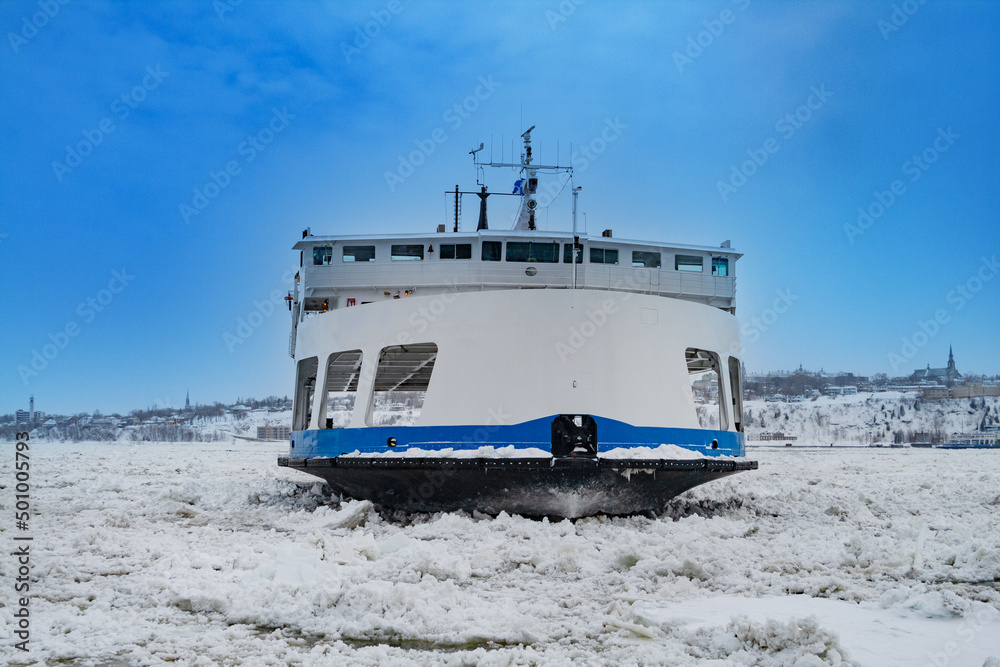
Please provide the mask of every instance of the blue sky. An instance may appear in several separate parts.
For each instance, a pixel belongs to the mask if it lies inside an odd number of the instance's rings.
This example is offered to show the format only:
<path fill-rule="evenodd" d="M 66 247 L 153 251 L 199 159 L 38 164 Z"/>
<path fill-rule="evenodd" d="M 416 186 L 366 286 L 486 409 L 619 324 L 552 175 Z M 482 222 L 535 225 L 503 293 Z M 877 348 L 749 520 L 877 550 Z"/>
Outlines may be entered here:
<path fill-rule="evenodd" d="M 306 226 L 319 235 L 429 231 L 447 219 L 446 189 L 475 184 L 468 151 L 482 140 L 495 151 L 533 124 L 536 152 L 545 162 L 585 146 L 595 149 L 575 177 L 590 233 L 611 227 L 619 237 L 714 245 L 728 239 L 746 256 L 737 264 L 738 308 L 750 371 L 796 368 L 901 374 L 926 365 L 943 366 L 951 343 L 961 371 L 1000 374 L 1000 276 L 992 258 L 1000 256 L 1000 5 L 992 2 L 580 2 L 232 2 L 4 2 L 0 3 L 0 208 L 0 413 L 26 407 L 32 393 L 40 410 L 65 413 L 182 404 L 186 389 L 197 403 L 292 392 L 287 310 L 268 308 L 274 290 L 284 293 L 297 256 L 290 249 Z M 391 187 L 385 176 L 422 145 L 422 163 Z M 553 228 L 568 228 L 569 196 L 553 203 L 544 222 Z M 613 142 L 595 142 L 609 123 L 618 128 Z M 506 176 L 487 174 L 492 190 L 507 189 Z"/>

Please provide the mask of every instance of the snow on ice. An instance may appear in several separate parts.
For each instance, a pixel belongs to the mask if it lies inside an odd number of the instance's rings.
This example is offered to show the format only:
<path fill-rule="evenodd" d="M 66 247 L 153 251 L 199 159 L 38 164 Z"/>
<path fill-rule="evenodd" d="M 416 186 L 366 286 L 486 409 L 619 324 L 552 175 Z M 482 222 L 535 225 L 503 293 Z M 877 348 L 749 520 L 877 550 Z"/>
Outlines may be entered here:
<path fill-rule="evenodd" d="M 414 515 L 380 514 L 366 501 L 330 499 L 320 481 L 274 465 L 283 443 L 223 443 L 39 443 L 32 449 L 33 497 L 32 649 L 28 655 L 12 649 L 11 558 L 0 558 L 3 629 L 0 663 L 92 665 L 456 665 L 567 664 L 982 666 L 1000 658 L 1000 451 L 750 448 L 762 467 L 683 493 L 662 516 L 556 521 L 459 513 Z M 12 455 L 0 463 L 0 480 L 12 479 Z M 10 485 L 0 495 L 5 515 L 14 501 Z M 0 534 L 10 544 L 10 525 L 2 523 Z"/>

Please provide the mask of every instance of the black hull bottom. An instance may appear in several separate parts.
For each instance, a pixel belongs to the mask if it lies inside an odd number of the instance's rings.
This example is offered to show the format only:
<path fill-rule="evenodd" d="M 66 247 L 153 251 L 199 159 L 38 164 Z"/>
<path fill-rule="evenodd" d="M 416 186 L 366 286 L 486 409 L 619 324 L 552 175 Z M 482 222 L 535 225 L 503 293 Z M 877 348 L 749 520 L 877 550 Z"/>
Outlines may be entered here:
<path fill-rule="evenodd" d="M 366 499 L 388 509 L 415 512 L 474 510 L 494 515 L 504 511 L 512 514 L 574 518 L 599 514 L 624 515 L 662 510 L 673 497 L 698 485 L 743 471 L 757 469 L 757 462 L 705 459 L 675 461 L 662 460 L 554 459 L 327 458 L 318 459 L 279 458 L 278 465 L 302 471 L 324 479 L 336 493 L 356 499 Z"/>

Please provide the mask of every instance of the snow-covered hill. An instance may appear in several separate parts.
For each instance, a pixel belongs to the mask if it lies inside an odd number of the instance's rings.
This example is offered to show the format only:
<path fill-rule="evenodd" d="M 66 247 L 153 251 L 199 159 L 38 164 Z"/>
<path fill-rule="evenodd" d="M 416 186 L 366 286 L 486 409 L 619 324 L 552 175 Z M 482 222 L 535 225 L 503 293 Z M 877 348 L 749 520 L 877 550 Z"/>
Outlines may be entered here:
<path fill-rule="evenodd" d="M 779 432 L 797 437 L 797 444 L 828 445 L 866 445 L 873 442 L 922 440 L 928 437 L 914 434 L 945 436 L 952 433 L 974 431 L 982 425 L 1000 425 L 1000 397 L 970 398 L 925 401 L 916 393 L 882 392 L 838 397 L 821 397 L 800 402 L 751 400 L 744 405 L 747 437 L 752 444 L 763 432 Z M 291 426 L 292 410 L 254 410 L 232 410 L 220 415 L 172 419 L 126 426 L 106 425 L 39 427 L 31 431 L 31 438 L 36 441 L 93 440 L 127 442 L 158 441 L 191 442 L 226 441 L 233 437 L 256 438 L 258 426 Z M 376 415 L 377 425 L 413 422 L 414 409 L 402 404 L 385 406 Z"/>
<path fill-rule="evenodd" d="M 837 397 L 822 397 L 802 402 L 766 402 L 762 400 L 747 401 L 745 405 L 746 431 L 751 440 L 765 432 L 780 432 L 797 437 L 800 444 L 866 445 L 874 442 L 892 442 L 897 433 L 904 443 L 917 433 L 947 435 L 952 433 L 975 431 L 984 421 L 987 425 L 1000 423 L 1000 397 L 968 398 L 925 401 L 916 393 L 881 392 Z"/>

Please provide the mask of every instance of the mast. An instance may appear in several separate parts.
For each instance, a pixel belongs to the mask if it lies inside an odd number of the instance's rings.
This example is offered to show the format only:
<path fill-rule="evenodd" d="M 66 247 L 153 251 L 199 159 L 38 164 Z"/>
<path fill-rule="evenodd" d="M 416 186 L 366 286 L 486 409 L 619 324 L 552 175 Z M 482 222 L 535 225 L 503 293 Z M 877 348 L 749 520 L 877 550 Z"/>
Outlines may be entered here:
<path fill-rule="evenodd" d="M 538 171 L 545 171 L 564 172 L 572 176 L 573 166 L 543 165 L 533 163 L 531 140 L 531 132 L 537 127 L 533 125 L 524 132 L 521 136 L 523 140 L 523 149 L 520 162 L 474 162 L 476 167 L 517 168 L 521 177 L 515 182 L 514 194 L 522 197 L 517 219 L 513 229 L 518 230 L 537 230 L 536 213 L 538 206 L 537 196 L 538 184 Z M 483 148 L 481 143 L 479 150 L 470 151 L 473 155 Z"/>
<path fill-rule="evenodd" d="M 523 199 L 517 222 L 514 229 L 521 229 L 536 230 L 535 213 L 537 206 L 537 169 L 530 166 L 532 161 L 531 132 L 536 126 L 533 125 L 521 135 L 524 143 L 524 150 L 522 154 L 523 172 L 526 173 L 527 179 L 523 186 L 525 198 Z"/>

